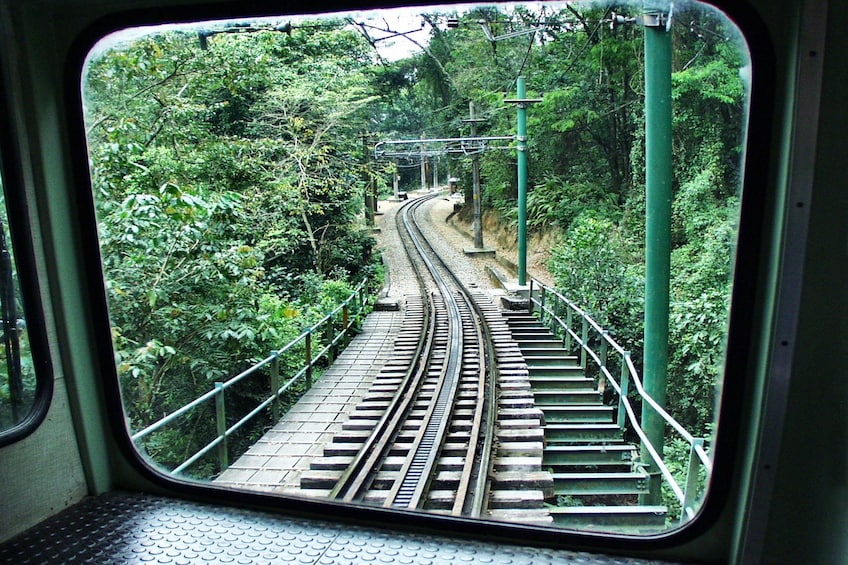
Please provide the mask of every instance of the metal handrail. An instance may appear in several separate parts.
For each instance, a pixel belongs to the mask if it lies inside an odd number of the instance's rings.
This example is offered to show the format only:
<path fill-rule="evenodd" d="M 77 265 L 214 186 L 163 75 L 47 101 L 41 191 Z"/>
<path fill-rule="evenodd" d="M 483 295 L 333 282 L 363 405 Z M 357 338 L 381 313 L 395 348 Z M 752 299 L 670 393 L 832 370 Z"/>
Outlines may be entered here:
<path fill-rule="evenodd" d="M 131 435 L 131 440 L 136 443 L 158 430 L 176 421 L 179 417 L 213 399 L 222 404 L 217 416 L 220 432 L 215 438 L 170 472 L 179 474 L 215 448 L 219 448 L 219 463 L 222 471 L 228 466 L 226 447 L 227 438 L 268 407 L 276 405 L 280 395 L 302 378 L 306 378 L 307 388 L 311 387 L 311 379 L 312 369 L 321 358 L 328 357 L 331 363 L 339 345 L 346 336 L 366 307 L 364 294 L 368 279 L 363 279 L 346 300 L 290 342 L 271 353 L 268 357 L 224 382 L 216 383 L 214 388 L 141 430 Z M 223 412 L 223 400 L 226 390 L 263 368 L 270 365 L 272 374 L 272 394 L 236 423 L 228 428 L 222 424 L 225 419 Z M 305 364 L 290 378 L 281 385 L 275 377 L 279 369 L 279 358 L 305 341 Z M 319 352 L 313 355 L 311 349 L 312 336 L 318 334 L 325 326 L 329 326 L 331 332 L 335 331 L 333 321 L 342 312 L 342 323 L 339 329 Z M 356 298 L 356 308 L 352 315 L 348 307 Z"/>
<path fill-rule="evenodd" d="M 583 310 L 559 292 L 546 286 L 536 279 L 531 277 L 529 294 L 531 312 L 534 304 L 538 305 L 542 323 L 547 314 L 565 333 L 566 346 L 573 340 L 581 349 L 581 364 L 585 370 L 589 357 L 597 365 L 604 381 L 610 383 L 619 396 L 619 426 L 623 428 L 621 418 L 622 412 L 626 413 L 632 428 L 637 434 L 682 506 L 681 520 L 686 516 L 694 516 L 694 509 L 692 503 L 694 495 L 693 489 L 697 488 L 697 482 L 691 475 L 698 472 L 695 457 L 705 467 L 708 477 L 712 470 L 712 462 L 703 447 L 704 439 L 694 437 L 645 391 L 629 352 L 622 347 L 593 319 Z M 653 408 L 690 446 L 690 462 L 687 473 L 686 490 L 682 489 L 642 429 L 634 410 L 627 396 L 627 382 L 633 383 L 639 396 Z M 607 366 L 606 358 L 609 348 L 619 354 L 622 360 L 621 383 L 617 382 Z M 546 301 L 546 296 L 552 296 L 567 307 L 565 321 Z M 589 327 L 601 340 L 601 353 L 596 352 L 589 344 Z M 583 323 L 580 336 L 572 327 L 575 313 Z M 538 300 L 534 296 L 534 286 L 541 288 Z"/>

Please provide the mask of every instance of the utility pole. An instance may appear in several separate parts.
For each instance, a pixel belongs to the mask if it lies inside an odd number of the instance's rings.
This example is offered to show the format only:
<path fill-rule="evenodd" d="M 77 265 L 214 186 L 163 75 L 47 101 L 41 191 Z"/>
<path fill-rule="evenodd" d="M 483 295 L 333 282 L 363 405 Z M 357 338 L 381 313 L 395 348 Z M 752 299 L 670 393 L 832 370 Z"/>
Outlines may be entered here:
<path fill-rule="evenodd" d="M 670 240 L 672 163 L 671 36 L 668 24 L 669 14 L 663 9 L 645 9 L 645 95 L 646 197 L 646 268 L 643 377 L 645 391 L 659 404 L 665 407 L 667 379 L 670 259 Z M 662 458 L 664 438 L 664 420 L 646 401 L 642 406 L 642 425 L 648 440 Z M 649 480 L 649 492 L 640 496 L 640 504 L 660 505 L 662 477 L 643 442 L 641 450 L 642 462 L 648 464 Z"/>
<path fill-rule="evenodd" d="M 373 180 L 370 169 L 370 152 L 368 147 L 369 137 L 367 130 L 361 134 L 363 149 L 363 171 L 365 183 L 364 190 L 364 206 L 366 222 L 368 226 L 374 226 L 375 210 L 372 186 Z"/>
<path fill-rule="evenodd" d="M 527 153 L 526 109 L 529 104 L 540 102 L 542 98 L 526 99 L 526 88 L 525 77 L 517 77 L 517 98 L 504 100 L 507 103 L 513 103 L 517 105 L 517 169 L 518 191 L 518 283 L 521 287 L 527 284 L 527 230 L 526 221 L 528 170 Z"/>
<path fill-rule="evenodd" d="M 433 185 L 432 183 L 433 188 L 437 190 L 439 186 L 438 177 L 438 156 L 434 156 L 433 159 Z"/>
<path fill-rule="evenodd" d="M 473 227 L 474 245 L 475 249 L 484 249 L 482 230 L 481 189 L 480 184 L 479 161 L 479 153 L 475 151 L 472 156 L 473 206 Z M 486 120 L 479 118 L 475 118 L 475 106 L 473 101 L 469 101 L 469 119 L 461 120 L 466 123 L 470 123 L 471 129 L 471 137 L 476 139 L 477 133 L 477 124 Z"/>

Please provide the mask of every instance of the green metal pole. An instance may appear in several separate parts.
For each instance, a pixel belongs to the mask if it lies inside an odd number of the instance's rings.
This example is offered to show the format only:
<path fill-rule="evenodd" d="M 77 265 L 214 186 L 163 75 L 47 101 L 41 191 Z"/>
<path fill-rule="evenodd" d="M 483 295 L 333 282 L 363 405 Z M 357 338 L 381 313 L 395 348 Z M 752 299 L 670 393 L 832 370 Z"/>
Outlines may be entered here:
<path fill-rule="evenodd" d="M 272 412 L 275 423 L 281 418 L 281 408 L 279 396 L 280 383 L 279 360 L 279 356 L 274 352 L 270 367 L 271 394 L 273 399 L 272 404 Z"/>
<path fill-rule="evenodd" d="M 616 422 L 621 430 L 625 430 L 627 423 L 627 415 L 625 407 L 625 401 L 628 397 L 629 391 L 629 376 L 630 374 L 628 361 L 630 358 L 630 351 L 624 351 L 621 361 L 620 382 L 620 392 L 617 415 Z"/>
<path fill-rule="evenodd" d="M 374 210 L 373 191 L 372 186 L 373 180 L 370 169 L 370 154 L 368 146 L 368 132 L 363 132 L 361 135 L 363 146 L 363 171 L 365 184 L 364 189 L 364 205 L 366 222 L 368 226 L 374 226 Z"/>
<path fill-rule="evenodd" d="M 305 345 L 306 381 L 306 390 L 311 389 L 312 383 L 313 369 L 312 346 L 312 334 L 310 331 L 306 336 Z"/>
<path fill-rule="evenodd" d="M 216 424 L 218 436 L 223 439 L 218 445 L 218 451 L 219 467 L 221 472 L 225 471 L 228 467 L 228 455 L 226 431 L 227 429 L 226 422 L 224 388 L 223 382 L 215 382 L 214 385 L 216 393 L 215 395 L 216 415 Z"/>
<path fill-rule="evenodd" d="M 670 234 L 672 168 L 671 43 L 671 33 L 667 30 L 664 16 L 649 12 L 645 29 L 646 211 L 646 272 L 644 340 L 644 386 L 647 393 L 661 405 L 665 406 L 667 377 L 670 257 Z M 642 405 L 642 425 L 649 440 L 659 454 L 663 454 L 664 432 L 664 420 L 646 403 Z M 649 493 L 641 497 L 642 504 L 659 504 L 661 500 L 660 489 L 662 478 L 658 469 L 652 462 L 647 449 L 642 445 L 642 461 L 649 464 L 650 482 Z"/>
<path fill-rule="evenodd" d="M 518 204 L 518 284 L 522 286 L 526 284 L 527 274 L 526 270 L 527 240 L 526 218 L 527 214 L 527 190 L 528 174 L 527 151 L 526 110 L 526 104 L 519 101 L 517 113 L 517 139 L 518 143 L 517 152 Z M 526 98 L 526 85 L 524 77 L 517 77 L 517 97 L 520 101 Z"/>

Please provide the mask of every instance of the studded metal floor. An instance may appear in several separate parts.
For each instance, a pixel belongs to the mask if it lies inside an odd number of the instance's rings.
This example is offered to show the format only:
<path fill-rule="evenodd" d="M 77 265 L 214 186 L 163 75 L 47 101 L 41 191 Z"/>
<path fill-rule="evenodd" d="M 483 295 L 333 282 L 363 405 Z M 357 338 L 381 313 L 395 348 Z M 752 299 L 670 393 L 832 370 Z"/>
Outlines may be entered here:
<path fill-rule="evenodd" d="M 621 564 L 645 564 L 649 561 L 459 540 L 436 536 L 396 532 L 287 517 L 254 511 L 218 507 L 141 494 L 114 493 L 88 499 L 0 546 L 0 563 L 32 564 L 86 563 L 133 564 L 137 563 L 182 564 L 204 563 L 269 564 L 293 563 L 339 565 L 352 563 L 443 564 L 533 564 L 571 563 L 604 565 Z"/>

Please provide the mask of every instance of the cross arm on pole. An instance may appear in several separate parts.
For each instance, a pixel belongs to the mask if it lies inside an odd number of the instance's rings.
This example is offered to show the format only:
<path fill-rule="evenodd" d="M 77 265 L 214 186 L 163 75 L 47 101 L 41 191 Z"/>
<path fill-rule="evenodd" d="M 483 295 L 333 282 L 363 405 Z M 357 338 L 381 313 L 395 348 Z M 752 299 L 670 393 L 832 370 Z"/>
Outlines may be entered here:
<path fill-rule="evenodd" d="M 394 140 L 382 141 L 375 144 L 374 152 L 376 158 L 395 157 L 414 157 L 440 155 L 449 153 L 466 154 L 494 149 L 509 149 L 509 147 L 490 146 L 488 142 L 499 141 L 514 141 L 516 136 L 487 136 L 479 137 L 474 136 L 470 137 L 444 138 L 432 138 L 409 140 Z M 415 147 L 426 143 L 427 149 Z"/>
<path fill-rule="evenodd" d="M 531 104 L 540 102 L 544 99 L 540 98 L 516 98 L 512 99 L 504 99 L 503 102 L 506 103 L 512 103 L 516 104 L 520 107 L 526 108 L 526 107 Z"/>

